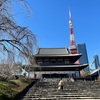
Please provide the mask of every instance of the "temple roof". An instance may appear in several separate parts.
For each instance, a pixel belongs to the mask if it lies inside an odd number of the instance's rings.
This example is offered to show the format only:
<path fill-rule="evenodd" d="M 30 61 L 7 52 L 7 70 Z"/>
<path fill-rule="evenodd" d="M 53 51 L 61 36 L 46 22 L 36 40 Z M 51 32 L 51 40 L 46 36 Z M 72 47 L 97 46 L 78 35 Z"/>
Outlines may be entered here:
<path fill-rule="evenodd" d="M 68 60 L 72 63 L 74 63 L 83 55 L 81 54 L 70 54 L 68 48 L 39 48 L 38 52 L 35 56 L 35 59 L 42 58 L 63 58 L 70 59 Z"/>
<path fill-rule="evenodd" d="M 41 57 L 62 57 L 60 56 L 65 57 L 65 56 L 70 57 L 71 55 L 71 57 L 75 56 L 79 56 L 78 59 L 81 55 L 82 57 L 82 54 L 70 54 L 68 48 L 39 48 L 38 53 L 34 56 Z"/>
<path fill-rule="evenodd" d="M 76 64 L 77 65 L 73 64 L 75 65 L 61 65 L 47 66 L 41 66 L 37 65 L 33 66 L 30 66 L 30 70 L 33 71 L 78 71 L 83 69 L 88 66 L 88 64 L 84 64 L 80 65 Z"/>
<path fill-rule="evenodd" d="M 40 48 L 39 47 L 38 54 L 43 55 L 64 55 L 69 54 L 68 48 Z"/>

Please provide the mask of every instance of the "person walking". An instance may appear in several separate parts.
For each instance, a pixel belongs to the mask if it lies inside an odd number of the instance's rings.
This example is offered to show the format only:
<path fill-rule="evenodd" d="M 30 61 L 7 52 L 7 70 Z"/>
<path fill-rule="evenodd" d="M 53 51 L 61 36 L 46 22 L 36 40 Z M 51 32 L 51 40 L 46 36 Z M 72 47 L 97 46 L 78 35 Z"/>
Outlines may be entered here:
<path fill-rule="evenodd" d="M 61 79 L 58 84 L 58 90 L 63 90 L 64 84 L 63 80 Z"/>

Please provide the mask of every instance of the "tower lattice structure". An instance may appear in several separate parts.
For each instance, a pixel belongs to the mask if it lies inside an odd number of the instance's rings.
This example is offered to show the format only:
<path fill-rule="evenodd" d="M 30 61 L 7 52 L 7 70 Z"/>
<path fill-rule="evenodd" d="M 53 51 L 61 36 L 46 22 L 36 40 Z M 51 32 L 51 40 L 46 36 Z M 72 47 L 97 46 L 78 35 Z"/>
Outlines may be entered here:
<path fill-rule="evenodd" d="M 78 53 L 77 50 L 76 41 L 75 43 L 74 35 L 73 26 L 71 14 L 70 9 L 69 12 L 69 19 L 70 17 L 69 21 L 70 33 L 70 54 L 77 54 Z M 80 64 L 80 61 L 78 60 L 74 63 L 76 64 Z"/>
<path fill-rule="evenodd" d="M 76 43 L 74 37 L 73 25 L 71 15 L 70 9 L 69 11 L 69 17 L 70 17 L 69 21 L 70 33 L 70 54 L 77 54 L 77 48 Z"/>

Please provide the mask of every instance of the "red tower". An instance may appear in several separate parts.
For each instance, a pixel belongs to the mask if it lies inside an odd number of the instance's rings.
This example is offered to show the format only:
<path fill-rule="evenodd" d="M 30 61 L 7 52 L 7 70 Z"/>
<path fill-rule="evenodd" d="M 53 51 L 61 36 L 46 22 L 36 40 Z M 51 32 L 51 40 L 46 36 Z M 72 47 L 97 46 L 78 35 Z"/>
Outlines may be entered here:
<path fill-rule="evenodd" d="M 70 17 L 69 21 L 70 33 L 70 54 L 77 54 L 77 48 L 76 43 L 74 38 L 73 25 L 71 15 L 70 9 L 69 11 L 69 19 Z M 74 63 L 76 64 L 80 64 L 80 61 L 78 60 Z"/>
<path fill-rule="evenodd" d="M 70 33 L 70 54 L 77 54 L 77 49 L 74 37 L 73 26 L 71 15 L 70 9 L 69 11 L 69 19 L 70 17 L 69 21 Z"/>

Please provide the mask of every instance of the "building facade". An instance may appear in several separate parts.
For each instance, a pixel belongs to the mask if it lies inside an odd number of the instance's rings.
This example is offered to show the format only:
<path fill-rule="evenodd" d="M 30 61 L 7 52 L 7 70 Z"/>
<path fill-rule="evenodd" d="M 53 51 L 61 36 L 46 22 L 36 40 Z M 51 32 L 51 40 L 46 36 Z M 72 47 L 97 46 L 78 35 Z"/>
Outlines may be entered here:
<path fill-rule="evenodd" d="M 31 72 L 34 71 L 36 78 L 49 77 L 47 78 L 54 77 L 52 78 L 57 77 L 55 78 L 62 77 L 66 77 L 66 78 L 70 77 L 79 78 L 80 76 L 80 70 L 81 70 L 88 66 L 87 64 L 75 64 L 75 62 L 83 55 L 79 54 L 71 54 L 68 52 L 68 48 L 39 48 L 38 52 L 35 56 L 35 59 L 36 65 L 35 65 L 32 67 L 30 69 Z"/>
<path fill-rule="evenodd" d="M 95 61 L 94 64 L 95 62 L 95 67 L 96 69 L 100 66 L 99 59 L 98 55 L 95 55 L 94 57 Z"/>
<path fill-rule="evenodd" d="M 90 63 L 88 61 L 88 57 L 87 53 L 86 44 L 85 43 L 83 44 L 78 44 L 77 47 L 78 53 L 82 53 L 82 55 L 79 60 L 80 60 L 80 64 L 88 63 L 86 64 Z M 85 69 L 84 67 L 84 71 L 89 72 L 90 72 L 89 67 L 88 65 Z"/>

